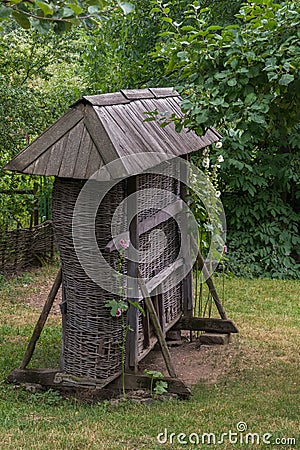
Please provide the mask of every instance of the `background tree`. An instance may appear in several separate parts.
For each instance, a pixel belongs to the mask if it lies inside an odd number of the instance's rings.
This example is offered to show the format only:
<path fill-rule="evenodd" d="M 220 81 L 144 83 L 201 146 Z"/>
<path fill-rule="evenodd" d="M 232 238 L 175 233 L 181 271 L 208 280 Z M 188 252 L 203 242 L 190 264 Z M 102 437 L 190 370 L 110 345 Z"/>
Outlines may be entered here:
<path fill-rule="evenodd" d="M 74 33 L 67 35 L 62 38 L 52 33 L 42 36 L 35 31 L 24 31 L 20 29 L 10 28 L 2 36 L 2 44 L 0 50 L 0 63 L 1 67 L 0 84 L 0 168 L 8 161 L 68 109 L 68 106 L 77 100 L 85 89 L 84 85 L 77 72 L 77 63 L 81 45 L 80 39 Z M 2 230 L 19 226 L 28 226 L 34 199 L 33 195 L 25 195 L 1 194 L 0 199 L 0 225 Z M 34 182 L 43 188 L 40 195 L 49 195 L 49 189 L 44 186 L 45 182 L 40 178 L 33 178 L 23 175 L 1 171 L 0 190 L 11 191 L 33 189 Z M 46 213 L 41 210 L 41 215 L 48 215 L 48 209 Z"/>
<path fill-rule="evenodd" d="M 173 20 L 172 10 L 156 0 L 154 10 L 169 27 L 168 33 L 162 33 L 162 40 L 157 46 L 155 57 L 164 62 L 166 69 L 172 80 L 177 80 L 177 88 L 184 98 L 182 105 L 185 115 L 184 122 L 177 121 L 178 129 L 184 124 L 201 134 L 207 126 L 215 125 L 224 135 L 223 148 L 210 156 L 210 163 L 214 163 L 221 153 L 225 160 L 220 169 L 223 198 L 228 220 L 229 261 L 237 274 L 279 277 L 299 277 L 299 266 L 296 262 L 300 254 L 299 221 L 299 178 L 300 156 L 299 148 L 300 92 L 300 50 L 299 43 L 300 3 L 290 1 L 277 4 L 270 0 L 257 0 L 244 4 L 232 24 L 227 26 L 211 25 L 210 10 L 203 9 L 195 1 L 186 12 L 183 22 L 179 24 Z"/>

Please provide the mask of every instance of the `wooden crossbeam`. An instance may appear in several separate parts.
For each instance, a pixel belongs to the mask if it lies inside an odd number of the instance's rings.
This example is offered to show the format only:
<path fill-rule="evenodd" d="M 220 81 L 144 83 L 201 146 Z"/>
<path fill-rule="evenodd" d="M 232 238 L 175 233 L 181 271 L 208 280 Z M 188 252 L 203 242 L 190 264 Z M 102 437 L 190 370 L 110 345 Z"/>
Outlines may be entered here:
<path fill-rule="evenodd" d="M 186 317 L 182 317 L 175 325 L 172 329 L 175 330 L 181 330 L 200 331 L 220 333 L 238 333 L 238 330 L 234 323 L 230 320 L 217 319 L 213 318 L 208 318 Z"/>

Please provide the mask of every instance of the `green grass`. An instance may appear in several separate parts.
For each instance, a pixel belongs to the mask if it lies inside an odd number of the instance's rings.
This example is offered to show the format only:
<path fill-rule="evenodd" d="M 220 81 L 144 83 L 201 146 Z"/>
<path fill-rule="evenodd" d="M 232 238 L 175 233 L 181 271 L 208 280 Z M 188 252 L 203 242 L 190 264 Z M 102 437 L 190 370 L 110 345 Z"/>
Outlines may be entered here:
<path fill-rule="evenodd" d="M 63 400 L 54 392 L 50 391 L 43 394 L 33 394 L 1 381 L 0 388 L 0 449 L 82 450 L 89 449 L 123 450 L 200 448 L 241 449 L 285 449 L 300 448 L 299 423 L 299 353 L 300 343 L 299 282 L 293 281 L 229 279 L 225 280 L 225 309 L 241 331 L 229 346 L 220 348 L 209 354 L 215 367 L 225 367 L 215 384 L 199 382 L 193 389 L 193 396 L 189 401 L 155 402 L 149 405 L 133 404 L 126 401 L 116 405 L 105 401 L 92 406 L 73 400 Z M 25 300 L 50 277 L 54 278 L 58 267 L 48 267 L 2 285 L 0 292 L 0 338 L 1 348 L 0 377 L 2 381 L 20 363 L 26 344 L 39 313 L 39 309 L 25 305 Z M 169 433 L 184 433 L 188 436 L 192 433 L 216 433 L 219 437 L 230 430 L 236 432 L 236 423 L 247 422 L 249 433 L 272 433 L 271 445 L 233 444 L 225 440 L 224 444 L 199 445 L 172 443 L 158 444 L 156 436 L 166 428 Z M 46 326 L 32 362 L 32 367 L 54 367 L 59 357 L 60 333 L 60 316 L 52 316 Z M 284 444 L 275 445 L 275 438 L 296 438 L 296 445 Z M 217 278 L 216 282 L 221 291 L 222 280 Z"/>

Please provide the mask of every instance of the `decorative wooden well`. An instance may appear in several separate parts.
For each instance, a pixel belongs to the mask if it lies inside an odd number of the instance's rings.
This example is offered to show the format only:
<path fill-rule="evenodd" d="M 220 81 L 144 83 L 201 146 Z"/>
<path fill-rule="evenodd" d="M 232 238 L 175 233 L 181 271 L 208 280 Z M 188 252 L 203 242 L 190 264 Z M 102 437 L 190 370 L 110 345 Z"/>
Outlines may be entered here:
<path fill-rule="evenodd" d="M 120 342 L 123 338 L 123 328 L 120 320 L 112 318 L 106 304 L 110 299 L 116 299 L 116 295 L 99 286 L 86 272 L 74 247 L 73 230 L 73 215 L 78 196 L 89 178 L 98 170 L 117 160 L 136 154 L 160 154 L 167 160 L 180 156 L 184 157 L 219 140 L 220 136 L 214 129 L 208 129 L 204 136 L 199 137 L 193 132 L 176 132 L 172 123 L 163 128 L 155 121 L 145 121 L 148 113 L 155 110 L 163 116 L 172 114 L 181 115 L 179 94 L 169 88 L 156 89 L 124 90 L 116 93 L 82 97 L 69 111 L 9 163 L 6 169 L 29 174 L 54 176 L 53 201 L 53 224 L 60 254 L 62 273 L 63 302 L 61 306 L 62 314 L 62 353 L 59 377 L 38 381 L 48 385 L 76 379 L 94 381 L 98 387 L 105 387 L 121 374 L 121 355 Z M 133 277 L 142 279 L 144 291 L 151 300 L 163 338 L 176 323 L 192 316 L 192 272 L 166 292 L 157 291 L 159 284 L 176 269 L 172 264 L 178 256 L 180 245 L 180 233 L 173 217 L 180 204 L 176 201 L 166 207 L 168 213 L 158 211 L 155 198 L 150 197 L 146 200 L 147 208 L 143 211 L 138 210 L 128 225 L 130 242 L 139 250 L 146 250 L 149 245 L 149 235 L 155 230 L 163 231 L 166 241 L 165 249 L 158 258 L 152 258 L 150 262 L 121 260 L 122 270 Z M 98 246 L 110 267 L 120 270 L 120 258 L 112 239 L 111 223 L 115 210 L 128 195 L 156 187 L 180 197 L 184 196 L 184 187 L 177 178 L 146 171 L 155 165 L 155 160 L 148 157 L 123 166 L 125 173 L 104 198 L 97 211 L 95 223 L 95 233 Z M 127 312 L 127 322 L 133 330 L 127 335 L 126 354 L 126 371 L 136 371 L 139 363 L 162 337 L 157 335 L 157 327 L 152 324 L 147 306 L 136 282 L 133 296 L 147 312 L 145 318 L 139 309 L 130 306 Z M 29 359 L 21 365 L 23 372 L 14 373 L 13 377 L 28 380 L 32 375 L 23 373 Z M 231 322 L 224 320 L 224 329 L 228 332 L 237 331 Z M 182 257 L 177 263 L 177 267 L 186 263 Z M 92 254 L 88 262 L 91 266 L 95 265 Z M 106 185 L 100 174 L 99 186 Z M 110 173 L 110 177 L 118 179 L 118 174 Z M 192 326 L 183 321 L 187 330 Z"/>

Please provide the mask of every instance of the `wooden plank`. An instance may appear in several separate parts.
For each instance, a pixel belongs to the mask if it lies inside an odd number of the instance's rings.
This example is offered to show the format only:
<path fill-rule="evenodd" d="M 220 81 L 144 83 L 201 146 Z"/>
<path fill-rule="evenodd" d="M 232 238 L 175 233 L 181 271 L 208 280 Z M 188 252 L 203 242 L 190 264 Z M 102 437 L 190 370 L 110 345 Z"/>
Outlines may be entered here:
<path fill-rule="evenodd" d="M 22 172 L 31 164 L 43 153 L 52 146 L 60 139 L 83 118 L 82 112 L 77 108 L 72 108 L 63 116 L 20 153 L 13 158 L 5 167 L 5 169 L 14 170 Z"/>
<path fill-rule="evenodd" d="M 165 88 L 151 88 L 149 89 L 153 94 L 156 98 L 169 97 L 179 96 L 178 92 L 173 89 L 175 88 L 169 87 Z"/>
<path fill-rule="evenodd" d="M 105 164 L 107 164 L 112 161 L 118 158 L 118 154 L 111 141 L 103 124 L 101 119 L 100 108 L 96 109 L 96 110 L 92 107 L 87 105 L 85 109 L 85 115 L 84 122 L 87 129 L 99 153 Z"/>
<path fill-rule="evenodd" d="M 106 116 L 105 108 L 86 106 L 87 114 L 85 120 L 85 124 L 90 134 L 104 164 L 109 164 L 110 161 L 118 160 L 118 163 L 108 167 L 108 171 L 113 179 L 122 178 L 130 173 L 130 170 L 128 173 L 128 167 L 125 167 L 125 163 L 119 157 L 117 150 L 119 143 L 113 133 L 110 129 L 112 125 L 107 119 Z M 119 131 L 115 127 L 114 131 Z"/>
<path fill-rule="evenodd" d="M 152 322 L 157 338 L 161 347 L 162 352 L 168 372 L 171 377 L 175 379 L 176 375 L 175 370 L 173 365 L 168 347 L 164 336 L 154 307 L 150 296 L 145 283 L 139 271 L 138 272 L 138 282 L 145 304 L 145 305 L 149 312 L 150 318 Z"/>
<path fill-rule="evenodd" d="M 151 381 L 149 377 L 145 375 L 137 374 L 133 374 L 125 373 L 125 385 L 127 390 L 134 390 L 143 389 L 150 390 L 150 385 Z M 167 382 L 168 386 L 167 390 L 169 393 L 173 393 L 177 394 L 180 398 L 185 399 L 189 398 L 191 395 L 191 390 L 186 386 L 184 382 L 177 378 L 173 377 L 164 377 L 159 380 Z M 118 378 L 109 385 L 109 387 L 116 387 L 120 389 L 122 385 L 121 384 L 121 380 L 122 379 Z"/>
<path fill-rule="evenodd" d="M 20 365 L 19 369 L 25 369 L 30 361 L 34 351 L 37 342 L 39 338 L 47 319 L 62 281 L 62 270 L 61 267 L 53 284 L 44 306 L 39 318 L 37 322 L 27 348 L 23 359 Z"/>
<path fill-rule="evenodd" d="M 183 211 L 184 205 L 183 201 L 180 199 L 172 203 L 171 203 L 164 207 L 156 213 L 140 222 L 138 225 L 139 236 L 149 231 L 165 222 L 171 218 L 176 216 L 179 213 Z"/>
<path fill-rule="evenodd" d="M 96 106 L 105 106 L 118 104 L 122 104 L 129 103 L 129 100 L 123 95 L 121 90 L 121 92 L 109 93 L 91 96 L 84 96 L 83 99 L 91 104 L 91 105 Z"/>
<path fill-rule="evenodd" d="M 200 268 L 203 272 L 206 283 L 209 289 L 211 295 L 214 301 L 220 315 L 222 319 L 227 320 L 228 318 L 225 310 L 222 304 L 218 295 L 213 281 L 208 272 L 204 261 L 200 251 L 199 250 L 197 259 Z"/>
<path fill-rule="evenodd" d="M 99 154 L 99 153 L 92 140 L 91 139 L 90 146 L 89 157 L 88 164 L 86 170 L 85 178 L 89 178 L 98 170 L 102 167 L 103 167 L 104 163 L 102 159 Z"/>
<path fill-rule="evenodd" d="M 154 94 L 149 89 L 145 88 L 146 89 L 125 89 L 121 90 L 122 93 L 127 99 L 132 100 L 143 98 L 153 98 L 154 96 Z"/>
<path fill-rule="evenodd" d="M 93 142 L 86 127 L 84 126 L 77 160 L 75 164 L 75 166 L 73 174 L 73 178 L 83 179 L 87 178 L 86 175 L 87 168 L 90 154 L 90 152 L 93 146 Z"/>
<path fill-rule="evenodd" d="M 83 119 L 77 125 L 68 132 L 68 138 L 65 144 L 64 154 L 62 160 L 58 176 L 66 178 L 72 178 L 75 168 L 77 160 L 84 128 Z"/>
<path fill-rule="evenodd" d="M 150 321 L 149 312 L 147 309 L 145 312 L 145 316 L 142 317 L 142 324 L 143 334 L 144 338 L 143 345 L 145 349 L 150 347 L 150 342 L 151 344 L 150 337 Z"/>
<path fill-rule="evenodd" d="M 156 295 L 158 307 L 158 315 L 160 322 L 161 327 L 164 337 L 166 334 L 166 318 L 165 313 L 164 296 L 161 294 L 157 294 L 159 295 Z"/>
<path fill-rule="evenodd" d="M 135 300 L 138 299 L 139 295 L 137 279 L 138 275 L 138 261 L 135 261 L 135 253 L 134 249 L 139 249 L 139 238 L 137 230 L 137 202 L 133 200 L 128 202 L 127 211 L 128 223 L 130 219 L 129 230 L 130 245 L 128 251 L 127 275 L 129 277 L 127 289 L 127 298 Z M 136 371 L 138 366 L 138 310 L 132 305 L 130 305 L 127 312 L 127 325 L 133 330 L 127 334 L 126 351 L 126 367 L 132 370 Z M 128 178 L 127 183 L 127 195 L 129 196 L 137 191 L 137 176 Z"/>
<path fill-rule="evenodd" d="M 174 325 L 172 329 L 177 330 L 183 330 L 200 331 L 220 333 L 238 333 L 238 329 L 232 321 L 227 319 L 227 320 L 212 318 L 183 317 Z"/>
<path fill-rule="evenodd" d="M 184 262 L 182 258 L 178 258 L 177 260 L 165 269 L 158 274 L 153 277 L 152 279 L 147 282 L 146 283 L 147 290 L 151 293 L 155 289 L 165 281 L 166 281 L 169 276 L 177 269 L 183 266 Z"/>
<path fill-rule="evenodd" d="M 61 166 L 64 155 L 64 150 L 68 139 L 68 135 L 66 135 L 61 139 L 48 150 L 50 152 L 50 156 L 47 164 L 47 168 L 45 170 L 45 175 L 52 176 L 56 176 L 59 174 L 60 166 Z"/>
<path fill-rule="evenodd" d="M 32 168 L 31 173 L 37 175 L 45 175 L 45 174 L 47 170 L 48 163 L 51 155 L 50 149 L 49 149 L 45 151 L 35 162 L 34 168 Z M 28 166 L 26 170 L 28 174 L 28 169 L 32 166 Z"/>

